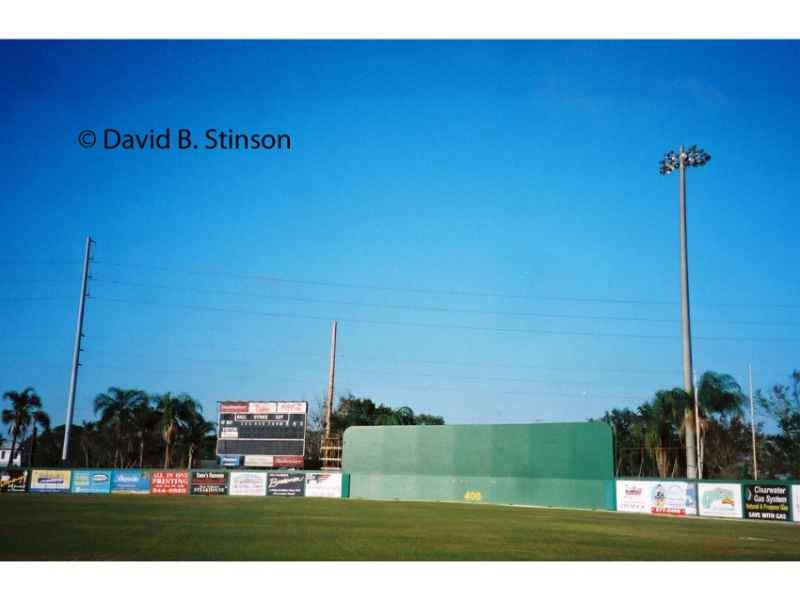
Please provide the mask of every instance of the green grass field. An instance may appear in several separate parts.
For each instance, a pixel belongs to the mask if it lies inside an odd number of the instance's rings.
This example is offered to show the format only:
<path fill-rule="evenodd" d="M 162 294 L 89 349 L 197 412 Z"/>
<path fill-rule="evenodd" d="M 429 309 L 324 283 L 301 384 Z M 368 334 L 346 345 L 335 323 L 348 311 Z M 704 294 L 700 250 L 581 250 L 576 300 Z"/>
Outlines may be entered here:
<path fill-rule="evenodd" d="M 2 529 L 1 560 L 532 560 L 800 560 L 800 525 L 632 515 L 602 512 L 441 503 L 410 503 L 302 498 L 281 498 L 82 496 L 3 494 L 0 498 Z"/>

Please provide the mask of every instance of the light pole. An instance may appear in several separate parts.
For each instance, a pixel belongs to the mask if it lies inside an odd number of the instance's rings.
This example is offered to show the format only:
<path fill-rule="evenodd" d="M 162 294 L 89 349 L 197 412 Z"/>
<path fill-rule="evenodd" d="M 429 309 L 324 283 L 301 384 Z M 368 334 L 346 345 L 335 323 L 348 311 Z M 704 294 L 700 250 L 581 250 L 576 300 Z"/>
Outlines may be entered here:
<path fill-rule="evenodd" d="M 686 149 L 681 145 L 678 152 L 668 151 L 660 162 L 659 174 L 666 175 L 677 169 L 679 171 L 680 243 L 681 305 L 683 349 L 683 378 L 684 390 L 693 399 L 693 377 L 688 279 L 687 241 L 686 222 L 686 176 L 685 171 L 687 167 L 697 167 L 705 165 L 711 158 L 709 154 L 693 145 Z M 694 422 L 694 429 L 690 425 L 692 418 L 690 414 L 684 420 L 686 432 L 687 470 L 687 478 L 697 478 L 697 462 L 695 433 L 698 423 Z"/>

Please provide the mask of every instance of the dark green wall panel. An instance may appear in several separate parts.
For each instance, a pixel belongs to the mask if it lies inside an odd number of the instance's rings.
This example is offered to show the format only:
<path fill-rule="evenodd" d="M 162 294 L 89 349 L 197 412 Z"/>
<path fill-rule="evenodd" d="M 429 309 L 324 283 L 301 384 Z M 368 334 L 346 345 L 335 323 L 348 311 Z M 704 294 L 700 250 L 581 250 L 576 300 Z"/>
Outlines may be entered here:
<path fill-rule="evenodd" d="M 466 501 L 590 508 L 614 508 L 613 459 L 613 442 L 611 429 L 604 423 L 554 423 L 550 424 L 356 427 L 348 428 L 344 437 L 343 470 L 351 474 L 350 497 L 384 499 Z"/>

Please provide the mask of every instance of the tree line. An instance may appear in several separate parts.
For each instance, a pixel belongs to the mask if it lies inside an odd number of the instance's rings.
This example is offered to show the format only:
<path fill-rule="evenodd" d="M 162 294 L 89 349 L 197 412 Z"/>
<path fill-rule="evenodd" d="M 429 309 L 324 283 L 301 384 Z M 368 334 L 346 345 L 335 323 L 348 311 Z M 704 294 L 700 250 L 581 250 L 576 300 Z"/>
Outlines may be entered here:
<path fill-rule="evenodd" d="M 685 433 L 688 426 L 694 428 L 694 400 L 682 388 L 657 391 L 652 399 L 635 409 L 624 408 L 607 411 L 599 420 L 608 423 L 613 428 L 615 439 L 615 472 L 616 476 L 683 477 L 686 473 L 686 454 Z M 702 374 L 698 386 L 698 430 L 697 435 L 698 471 L 702 478 L 746 479 L 754 477 L 749 402 L 740 385 L 731 375 L 709 371 Z M 756 453 L 759 478 L 785 478 L 800 479 L 800 371 L 794 371 L 789 378 L 789 385 L 777 384 L 766 390 L 758 390 L 754 395 L 754 404 L 773 419 L 777 427 L 774 432 L 766 432 L 763 423 L 756 422 Z"/>
<path fill-rule="evenodd" d="M 94 398 L 93 409 L 98 418 L 73 425 L 70 432 L 70 462 L 73 466 L 122 468 L 139 467 L 192 467 L 201 458 L 213 454 L 215 424 L 205 419 L 202 406 L 197 400 L 186 394 L 175 395 L 170 393 L 151 395 L 141 390 L 112 387 Z M 51 429 L 49 417 L 41 409 L 41 399 L 31 387 L 18 391 L 8 391 L 3 398 L 11 403 L 12 407 L 3 411 L 2 420 L 8 427 L 11 441 L 12 457 L 21 439 L 23 452 L 37 464 L 48 466 L 61 464 L 64 425 Z M 42 427 L 41 435 L 36 435 L 36 426 Z"/>
<path fill-rule="evenodd" d="M 70 465 L 84 467 L 138 468 L 151 467 L 196 467 L 199 460 L 215 458 L 216 424 L 204 418 L 202 404 L 187 394 L 175 395 L 170 393 L 151 395 L 141 390 L 112 387 L 95 397 L 93 407 L 98 418 L 73 425 L 70 434 Z M 12 407 L 2 411 L 2 423 L 8 427 L 11 444 L 11 452 L 8 463 L 0 468 L 11 466 L 12 456 L 20 450 L 38 465 L 52 466 L 61 464 L 64 424 L 51 429 L 49 416 L 42 410 L 42 400 L 32 387 L 19 391 L 7 391 L 3 397 Z M 444 424 L 443 417 L 416 413 L 406 405 L 397 409 L 349 394 L 340 398 L 331 419 L 331 433 L 340 435 L 350 425 L 385 425 Z M 305 463 L 310 468 L 320 466 L 319 448 L 322 436 L 324 411 L 322 401 L 317 401 L 309 411 Z"/>
<path fill-rule="evenodd" d="M 142 391 L 112 387 L 94 399 L 95 421 L 84 421 L 71 429 L 71 465 L 91 467 L 195 467 L 200 459 L 215 459 L 215 423 L 205 420 L 200 402 L 188 395 L 150 395 Z M 615 433 L 615 472 L 616 476 L 682 477 L 686 475 L 686 427 L 694 427 L 694 400 L 683 389 L 657 390 L 652 399 L 635 408 L 613 408 L 597 420 L 607 422 Z M 733 376 L 710 371 L 703 373 L 698 385 L 698 467 L 702 478 L 753 478 L 749 399 Z M 793 371 L 787 384 L 778 384 L 754 394 L 755 404 L 775 421 L 775 431 L 766 432 L 762 422 L 756 428 L 759 478 L 800 478 L 800 371 Z M 41 399 L 31 387 L 20 391 L 7 391 L 2 398 L 12 405 L 2 411 L 2 423 L 6 426 L 13 449 L 21 448 L 40 465 L 51 466 L 60 464 L 64 425 L 50 428 L 50 419 L 42 409 Z M 444 417 L 423 413 L 416 414 L 408 405 L 396 409 L 369 399 L 348 394 L 339 398 L 331 419 L 331 434 L 340 436 L 347 427 L 378 425 L 444 425 Z M 324 402 L 319 399 L 309 406 L 305 461 L 307 469 L 320 466 L 319 450 L 324 428 Z"/>

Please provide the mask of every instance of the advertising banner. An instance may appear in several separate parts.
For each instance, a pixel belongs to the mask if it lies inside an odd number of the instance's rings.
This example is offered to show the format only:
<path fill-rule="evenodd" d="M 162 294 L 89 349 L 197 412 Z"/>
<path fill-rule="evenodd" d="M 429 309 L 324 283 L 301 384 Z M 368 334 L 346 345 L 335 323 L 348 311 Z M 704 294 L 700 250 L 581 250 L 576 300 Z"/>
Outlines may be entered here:
<path fill-rule="evenodd" d="M 111 492 L 111 470 L 76 470 L 72 472 L 71 489 L 71 493 L 95 493 L 106 494 Z"/>
<path fill-rule="evenodd" d="M 282 413 L 293 413 L 306 414 L 307 406 L 305 402 L 277 402 L 277 412 Z"/>
<path fill-rule="evenodd" d="M 70 488 L 71 474 L 69 470 L 46 470 L 34 469 L 31 474 L 30 491 L 35 492 L 68 493 Z"/>
<path fill-rule="evenodd" d="M 304 496 L 305 488 L 305 475 L 302 473 L 270 473 L 268 479 L 267 496 Z"/>
<path fill-rule="evenodd" d="M 734 518 L 742 518 L 742 488 L 740 484 L 715 483 L 698 483 L 699 511 L 699 516 L 708 516 Z"/>
<path fill-rule="evenodd" d="M 793 520 L 796 522 L 800 522 L 800 485 L 792 485 L 793 511 Z"/>
<path fill-rule="evenodd" d="M 287 455 L 283 456 L 273 456 L 273 465 L 277 468 L 297 468 L 302 469 L 304 465 L 304 457 L 299 455 Z"/>
<path fill-rule="evenodd" d="M 274 465 L 273 456 L 269 455 L 246 455 L 244 458 L 244 466 L 267 467 L 273 467 Z"/>
<path fill-rule="evenodd" d="M 146 471 L 122 469 L 117 469 L 112 471 L 111 493 L 141 494 L 150 494 L 150 480 L 149 475 Z"/>
<path fill-rule="evenodd" d="M 694 485 L 686 482 L 664 481 L 660 481 L 656 483 L 651 492 L 651 496 L 653 504 L 651 508 L 651 513 L 656 514 L 668 514 L 681 516 L 690 515 L 697 515 L 697 505 Z"/>
<path fill-rule="evenodd" d="M 263 472 L 238 471 L 230 473 L 229 490 L 229 495 L 234 496 L 266 496 L 267 473 Z"/>
<path fill-rule="evenodd" d="M 616 480 L 616 495 L 617 511 L 622 512 L 645 513 L 649 513 L 651 505 L 650 496 L 652 482 L 646 481 L 632 481 Z"/>
<path fill-rule="evenodd" d="M 156 495 L 187 495 L 189 492 L 189 478 L 188 471 L 155 471 L 150 473 L 150 493 Z"/>
<path fill-rule="evenodd" d="M 241 456 L 220 456 L 220 462 L 222 466 L 233 467 L 237 467 L 241 465 Z"/>
<path fill-rule="evenodd" d="M 676 481 L 653 481 L 619 480 L 616 482 L 617 510 L 621 512 L 627 512 L 674 515 L 678 516 L 697 515 L 697 505 L 694 485 L 686 482 Z"/>
<path fill-rule="evenodd" d="M 761 484 L 743 484 L 744 498 L 744 516 L 748 519 L 767 520 L 788 521 L 790 516 L 790 489 L 789 485 Z"/>
<path fill-rule="evenodd" d="M 0 493 L 13 492 L 26 492 L 27 476 L 27 470 L 11 469 L 0 471 Z"/>
<path fill-rule="evenodd" d="M 309 497 L 327 497 L 340 498 L 342 495 L 342 477 L 341 473 L 307 473 L 305 484 L 305 495 Z"/>
<path fill-rule="evenodd" d="M 227 474 L 223 471 L 196 471 L 192 473 L 191 484 L 191 494 L 198 495 L 227 495 Z"/>

